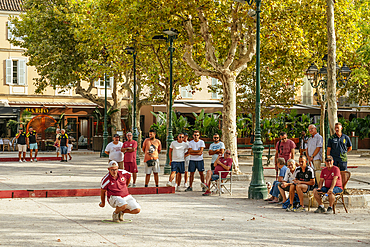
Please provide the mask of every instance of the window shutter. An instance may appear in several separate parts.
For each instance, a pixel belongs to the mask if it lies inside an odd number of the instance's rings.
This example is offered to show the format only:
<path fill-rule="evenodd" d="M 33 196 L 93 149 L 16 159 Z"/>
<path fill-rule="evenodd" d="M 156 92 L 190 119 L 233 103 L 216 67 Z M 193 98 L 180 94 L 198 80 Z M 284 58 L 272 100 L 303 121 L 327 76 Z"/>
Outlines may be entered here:
<path fill-rule="evenodd" d="M 109 82 L 107 86 L 108 88 L 112 88 L 113 86 L 114 81 L 114 77 L 110 77 L 109 80 Z"/>
<path fill-rule="evenodd" d="M 12 84 L 13 77 L 12 68 L 12 60 L 10 59 L 6 59 L 6 84 Z"/>
<path fill-rule="evenodd" d="M 14 26 L 15 25 L 10 22 L 12 21 L 8 21 L 7 24 L 8 28 L 7 26 L 8 36 L 8 40 L 10 40 L 14 37 L 11 31 L 13 30 Z"/>
<path fill-rule="evenodd" d="M 18 60 L 18 85 L 26 85 L 26 61 L 24 60 Z"/>
<path fill-rule="evenodd" d="M 94 81 L 94 87 L 100 87 L 100 77 L 98 80 Z"/>
<path fill-rule="evenodd" d="M 186 98 L 186 87 L 181 87 L 181 96 L 182 98 Z"/>

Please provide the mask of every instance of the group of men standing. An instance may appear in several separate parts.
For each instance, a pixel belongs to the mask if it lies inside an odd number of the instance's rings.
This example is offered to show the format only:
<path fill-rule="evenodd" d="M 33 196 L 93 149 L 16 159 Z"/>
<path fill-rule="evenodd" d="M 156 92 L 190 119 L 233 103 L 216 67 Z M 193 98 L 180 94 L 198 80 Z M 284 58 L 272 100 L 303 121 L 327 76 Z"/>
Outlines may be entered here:
<path fill-rule="evenodd" d="M 35 161 L 37 162 L 38 147 L 37 142 L 37 134 L 35 130 L 33 130 L 33 127 L 29 127 L 29 131 L 27 133 L 23 132 L 23 128 L 19 128 L 19 132 L 16 136 L 17 141 L 17 145 L 19 153 L 19 162 L 26 162 L 26 156 L 27 148 L 31 149 L 30 150 L 30 160 L 31 162 Z M 35 153 L 34 157 L 31 155 L 34 149 Z M 23 161 L 22 158 L 22 153 L 23 155 Z"/>
<path fill-rule="evenodd" d="M 286 210 L 296 212 L 305 211 L 303 203 L 303 194 L 310 190 L 314 191 L 315 198 L 319 204 L 319 208 L 314 212 L 319 213 L 332 213 L 332 208 L 334 201 L 334 194 L 340 192 L 345 188 L 342 188 L 341 172 L 347 171 L 347 153 L 352 150 L 352 145 L 349 137 L 342 133 L 342 125 L 339 123 L 335 123 L 335 134 L 330 137 L 327 144 L 327 155 L 325 159 L 325 168 L 321 171 L 321 164 L 323 160 L 323 137 L 318 133 L 315 125 L 309 125 L 308 130 L 311 135 L 308 139 L 302 135 L 300 146 L 300 155 L 298 167 L 292 172 L 294 165 L 294 150 L 295 146 L 294 142 L 287 140 L 287 135 L 283 131 L 280 135 L 281 140 L 276 145 L 276 154 L 275 159 L 276 169 L 280 168 L 280 174 L 283 170 L 288 176 L 279 176 L 279 180 L 273 184 L 279 189 L 273 187 L 270 192 L 272 196 L 269 200 L 272 203 L 276 203 L 279 192 L 283 197 L 283 202 L 286 202 L 285 191 L 289 191 L 289 196 L 290 204 Z M 327 210 L 323 209 L 323 204 L 321 198 L 321 193 L 327 193 L 329 197 L 329 206 Z M 294 194 L 297 193 L 300 202 L 297 208 L 293 209 Z M 289 168 L 285 167 L 286 162 Z M 287 174 L 292 173 L 291 176 Z"/>

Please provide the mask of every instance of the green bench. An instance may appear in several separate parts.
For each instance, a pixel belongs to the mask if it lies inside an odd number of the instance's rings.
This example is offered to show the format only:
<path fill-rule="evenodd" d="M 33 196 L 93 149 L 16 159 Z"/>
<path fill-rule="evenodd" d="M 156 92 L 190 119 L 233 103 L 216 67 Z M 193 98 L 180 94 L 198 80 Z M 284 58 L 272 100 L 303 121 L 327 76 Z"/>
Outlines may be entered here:
<path fill-rule="evenodd" d="M 263 154 L 262 156 L 268 157 L 267 158 L 267 165 L 270 165 L 270 161 L 271 157 L 273 157 L 276 155 L 272 155 L 271 152 L 271 148 L 275 148 L 275 146 L 271 144 L 267 144 L 269 145 L 263 145 L 264 148 L 268 148 L 268 154 Z M 254 146 L 251 144 L 238 144 L 237 147 L 239 148 L 248 147 L 246 148 L 250 147 L 250 148 Z M 247 157 L 254 156 L 251 150 L 251 154 L 238 154 L 238 157 Z"/>

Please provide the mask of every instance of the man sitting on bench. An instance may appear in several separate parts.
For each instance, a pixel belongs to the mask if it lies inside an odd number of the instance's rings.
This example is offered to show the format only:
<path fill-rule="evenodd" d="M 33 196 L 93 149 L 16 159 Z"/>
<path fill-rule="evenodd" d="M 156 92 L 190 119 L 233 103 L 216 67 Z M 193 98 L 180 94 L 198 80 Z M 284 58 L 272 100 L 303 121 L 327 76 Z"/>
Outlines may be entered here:
<path fill-rule="evenodd" d="M 325 160 L 326 167 L 321 171 L 320 180 L 319 184 L 317 189 L 314 189 L 314 196 L 319 206 L 315 213 L 320 213 L 333 214 L 333 206 L 335 198 L 335 194 L 343 191 L 342 184 L 340 169 L 336 166 L 334 166 L 333 157 L 328 155 Z M 325 210 L 324 205 L 322 199 L 322 194 L 328 194 L 329 202 L 329 206 L 327 210 Z M 324 184 L 325 181 L 325 186 Z"/>
<path fill-rule="evenodd" d="M 223 158 L 221 153 L 219 155 L 214 163 L 215 169 L 214 171 L 210 170 L 207 171 L 206 178 L 206 182 L 204 185 L 202 182 L 201 186 L 207 189 L 203 196 L 207 196 L 211 195 L 210 186 L 211 181 L 214 181 L 220 179 L 219 176 L 219 171 L 229 171 L 231 168 L 233 161 L 231 157 L 231 151 L 226 149 L 225 154 Z M 228 173 L 224 172 L 226 173 L 222 173 L 221 178 L 222 179 L 226 178 L 228 174 Z"/>
<path fill-rule="evenodd" d="M 311 167 L 307 166 L 307 161 L 306 156 L 300 156 L 299 161 L 299 166 L 301 167 L 297 167 L 293 175 L 294 177 L 293 184 L 290 186 L 289 193 L 290 204 L 286 211 L 302 212 L 306 211 L 304 207 L 303 197 L 303 193 L 305 193 L 312 189 L 315 183 L 314 171 Z M 296 191 L 297 193 L 299 198 L 300 204 L 295 210 L 293 207 L 293 202 L 295 194 Z"/>

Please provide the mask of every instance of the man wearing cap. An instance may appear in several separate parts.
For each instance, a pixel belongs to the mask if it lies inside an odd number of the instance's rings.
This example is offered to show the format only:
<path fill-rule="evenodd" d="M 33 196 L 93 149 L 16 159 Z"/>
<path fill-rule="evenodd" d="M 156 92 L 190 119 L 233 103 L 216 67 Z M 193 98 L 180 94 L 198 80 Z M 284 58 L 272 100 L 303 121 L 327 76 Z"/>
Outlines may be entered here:
<path fill-rule="evenodd" d="M 109 154 L 109 162 L 111 161 L 115 161 L 118 163 L 119 169 L 123 169 L 123 154 L 121 150 L 124 143 L 120 142 L 120 137 L 118 134 L 114 134 L 113 137 L 113 141 L 109 143 L 106 147 L 105 152 L 108 156 Z"/>
<path fill-rule="evenodd" d="M 33 150 L 35 150 L 35 154 L 34 161 L 37 162 L 38 146 L 36 141 L 37 139 L 37 134 L 35 130 L 33 130 L 33 127 L 29 127 L 29 132 L 27 134 L 27 144 L 30 150 L 30 161 L 33 162 L 32 151 Z"/>
<path fill-rule="evenodd" d="M 26 162 L 27 143 L 27 137 L 25 131 L 24 133 L 22 127 L 21 129 L 20 127 L 19 132 L 16 136 L 18 146 L 19 156 L 19 162 L 22 162 L 22 152 L 23 154 L 23 162 Z"/>
<path fill-rule="evenodd" d="M 129 194 L 127 186 L 130 182 L 131 174 L 124 170 L 118 169 L 118 165 L 116 161 L 110 161 L 108 165 L 108 172 L 103 178 L 101 182 L 101 201 L 99 205 L 101 207 L 105 207 L 105 193 L 107 193 L 107 201 L 111 207 L 116 208 L 112 216 L 113 222 L 119 222 L 124 220 L 123 215 L 126 213 L 133 214 L 137 214 L 140 212 L 141 208 L 135 199 Z"/>
<path fill-rule="evenodd" d="M 137 143 L 133 138 L 133 134 L 130 132 L 126 133 L 127 141 L 123 143 L 121 150 L 124 154 L 124 160 L 123 158 L 124 164 L 124 169 L 129 172 L 132 173 L 133 177 L 133 183 L 132 187 L 136 187 L 136 183 L 137 175 L 138 172 L 136 160 L 137 148 Z"/>
<path fill-rule="evenodd" d="M 333 206 L 335 199 L 335 194 L 343 191 L 342 184 L 340 169 L 334 165 L 332 156 L 328 155 L 326 159 L 325 158 L 325 163 L 326 167 L 322 169 L 320 177 L 320 181 L 317 189 L 314 189 L 313 193 L 316 200 L 319 206 L 315 213 L 320 213 L 333 214 Z M 321 195 L 327 194 L 329 199 L 329 206 L 327 210 L 325 210 Z"/>

